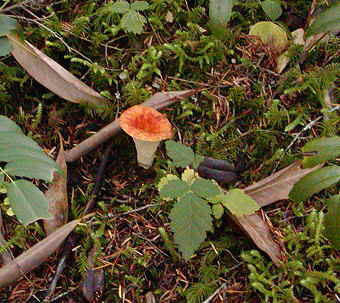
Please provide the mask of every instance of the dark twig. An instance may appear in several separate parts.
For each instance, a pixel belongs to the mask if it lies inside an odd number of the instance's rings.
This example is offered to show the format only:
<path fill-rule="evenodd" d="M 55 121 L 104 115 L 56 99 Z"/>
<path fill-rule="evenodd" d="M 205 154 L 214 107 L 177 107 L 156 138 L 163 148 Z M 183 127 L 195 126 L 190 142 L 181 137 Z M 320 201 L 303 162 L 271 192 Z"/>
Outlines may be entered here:
<path fill-rule="evenodd" d="M 58 264 L 56 272 L 48 290 L 47 296 L 45 297 L 44 302 L 50 302 L 54 293 L 59 279 L 66 265 L 66 262 L 77 242 L 77 238 L 75 234 L 71 233 L 67 239 L 63 248 L 61 257 Z M 97 172 L 95 181 L 96 180 L 92 195 L 87 204 L 83 212 L 83 216 L 89 214 L 94 208 L 96 204 L 96 198 L 99 192 L 104 179 L 104 175 L 105 169 L 109 159 L 112 149 L 112 143 L 110 143 L 105 150 L 104 154 Z"/>
<path fill-rule="evenodd" d="M 17 4 L 12 5 L 6 8 L 0 10 L 0 13 L 2 13 L 13 10 L 13 9 L 20 8 L 24 7 L 25 5 L 31 3 L 29 2 L 33 2 L 36 0 L 26 0 L 22 2 Z"/>

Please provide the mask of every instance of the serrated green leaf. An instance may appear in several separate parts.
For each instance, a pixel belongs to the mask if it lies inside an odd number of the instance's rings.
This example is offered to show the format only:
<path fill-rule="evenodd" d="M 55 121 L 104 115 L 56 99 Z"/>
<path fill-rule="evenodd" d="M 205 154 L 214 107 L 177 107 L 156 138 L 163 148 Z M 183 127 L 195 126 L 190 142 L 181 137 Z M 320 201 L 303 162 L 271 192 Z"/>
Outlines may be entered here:
<path fill-rule="evenodd" d="M 53 178 L 53 174 L 57 169 L 56 164 L 49 161 L 38 160 L 35 158 L 25 157 L 23 158 L 17 158 L 16 161 L 9 162 L 5 167 L 5 170 L 8 174 L 21 177 L 34 178 L 43 180 L 51 182 Z"/>
<path fill-rule="evenodd" d="M 281 6 L 279 2 L 274 0 L 266 0 L 261 2 L 261 5 L 264 11 L 269 18 L 273 20 L 273 21 L 277 19 L 281 16 L 282 12 Z"/>
<path fill-rule="evenodd" d="M 182 196 L 187 193 L 190 189 L 190 186 L 185 182 L 179 179 L 177 180 L 171 180 L 161 188 L 160 193 L 160 197 L 164 199 L 165 198 L 175 199 Z"/>
<path fill-rule="evenodd" d="M 1 15 L 0 13 L 0 36 L 4 36 L 11 33 L 11 31 L 15 30 L 17 25 L 17 24 L 16 20 L 6 15 Z"/>
<path fill-rule="evenodd" d="M 25 147 L 20 146 L 20 148 L 14 145 L 0 146 L 0 161 L 6 162 L 19 161 L 39 160 L 41 161 L 48 162 L 49 165 L 53 166 L 57 169 L 58 167 L 54 160 L 47 156 L 43 150 L 35 148 Z"/>
<path fill-rule="evenodd" d="M 25 180 L 20 180 L 7 184 L 6 183 L 8 197 L 10 201 L 11 207 L 18 219 L 22 224 L 26 225 L 40 219 L 50 217 L 48 210 L 48 203 L 45 197 L 41 191 L 31 183 Z"/>
<path fill-rule="evenodd" d="M 18 148 L 22 147 L 26 147 L 36 149 L 40 149 L 39 145 L 33 140 L 22 133 L 18 133 L 17 131 L 1 131 L 0 142 L 0 146 L 5 147 L 13 146 L 14 147 Z"/>
<path fill-rule="evenodd" d="M 233 0 L 210 0 L 209 3 L 209 15 L 210 19 L 213 24 L 220 24 L 224 25 L 227 24 L 230 19 L 232 11 L 233 4 Z"/>
<path fill-rule="evenodd" d="M 317 154 L 313 156 L 304 157 L 303 164 L 304 167 L 309 168 L 315 166 L 328 160 L 334 159 L 340 155 L 340 137 L 335 135 L 334 137 L 324 138 L 319 138 L 311 141 L 306 144 L 302 149 L 303 152 L 317 152 Z"/>
<path fill-rule="evenodd" d="M 331 31 L 336 31 L 340 29 L 340 3 L 339 1 L 333 5 L 322 12 L 320 14 L 307 30 L 307 32 L 306 36 L 308 37 L 316 34 L 323 33 Z"/>
<path fill-rule="evenodd" d="M 191 148 L 176 142 L 172 140 L 169 140 L 165 143 L 167 154 L 173 161 L 175 166 L 184 168 L 192 164 L 195 159 L 195 155 Z"/>
<path fill-rule="evenodd" d="M 224 207 L 220 204 L 216 204 L 212 206 L 212 212 L 213 216 L 217 219 L 219 219 L 223 216 L 224 212 Z"/>
<path fill-rule="evenodd" d="M 159 192 L 163 187 L 163 186 L 167 184 L 169 181 L 174 180 L 179 180 L 179 178 L 175 175 L 171 174 L 167 174 L 167 175 L 161 178 L 157 186 Z"/>
<path fill-rule="evenodd" d="M 233 189 L 224 194 L 222 194 L 218 196 L 219 199 L 223 206 L 227 208 L 233 215 L 238 216 L 248 215 L 253 213 L 260 209 L 260 207 L 255 200 L 252 199 L 249 195 L 245 194 L 243 190 L 237 189 Z"/>
<path fill-rule="evenodd" d="M 130 4 L 126 1 L 122 0 L 120 1 L 116 1 L 112 6 L 112 10 L 113 12 L 123 14 L 129 11 L 130 9 Z"/>
<path fill-rule="evenodd" d="M 0 37 L 0 57 L 2 56 L 6 56 L 11 53 L 12 49 L 12 46 L 9 40 L 5 37 Z"/>
<path fill-rule="evenodd" d="M 207 199 L 212 198 L 220 194 L 220 190 L 217 184 L 214 183 L 210 180 L 204 179 L 198 178 L 200 179 L 196 179 L 191 186 L 191 190 L 199 196 Z"/>
<path fill-rule="evenodd" d="M 138 11 L 148 10 L 147 9 L 149 8 L 149 4 L 145 1 L 136 1 L 131 4 L 131 9 Z"/>
<path fill-rule="evenodd" d="M 206 232 L 212 230 L 212 226 L 211 209 L 206 201 L 200 198 L 193 193 L 189 192 L 178 201 L 174 206 L 170 214 L 171 221 L 170 225 L 174 234 L 174 239 L 183 255 L 186 260 L 188 260 L 206 237 Z"/>
<path fill-rule="evenodd" d="M 14 122 L 10 119 L 5 116 L 1 115 L 0 116 L 0 135 L 2 131 L 3 132 L 12 132 L 10 131 L 16 132 L 21 134 L 22 132 L 19 126 Z"/>
<path fill-rule="evenodd" d="M 317 170 L 310 173 L 302 178 L 296 183 L 291 191 L 290 190 L 289 197 L 290 199 L 298 202 L 302 202 L 304 201 L 314 194 L 340 181 L 340 166 L 329 166 Z"/>
<path fill-rule="evenodd" d="M 121 26 L 125 31 L 130 32 L 136 34 L 141 34 L 143 31 L 143 27 L 146 22 L 146 18 L 134 10 L 129 10 L 128 12 L 124 14 L 121 20 Z"/>
<path fill-rule="evenodd" d="M 328 207 L 328 211 L 324 218 L 325 233 L 328 239 L 332 242 L 333 246 L 337 249 L 340 249 L 340 195 L 335 195 L 326 201 Z"/>

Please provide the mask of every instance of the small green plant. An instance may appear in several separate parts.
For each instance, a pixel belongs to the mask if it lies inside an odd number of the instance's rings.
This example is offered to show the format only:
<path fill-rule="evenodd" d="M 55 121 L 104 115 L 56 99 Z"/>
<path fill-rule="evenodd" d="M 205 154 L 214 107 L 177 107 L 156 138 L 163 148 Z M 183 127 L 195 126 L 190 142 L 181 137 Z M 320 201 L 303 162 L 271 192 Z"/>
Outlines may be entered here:
<path fill-rule="evenodd" d="M 197 168 L 204 157 L 195 154 L 192 149 L 179 143 L 170 140 L 166 142 L 166 148 L 168 156 L 172 159 L 172 167 L 185 168 L 180 178 L 174 174 L 168 174 L 160 180 L 158 187 L 161 199 L 168 201 L 174 200 L 176 201 L 170 213 L 171 224 L 170 225 L 174 234 L 175 242 L 182 253 L 184 258 L 188 260 L 199 247 L 204 240 L 207 232 L 213 230 L 213 225 L 212 216 L 217 219 L 220 219 L 226 209 L 236 216 L 240 216 L 253 213 L 259 209 L 259 205 L 249 196 L 239 189 L 232 189 L 226 193 L 213 181 L 201 178 L 198 175 L 192 168 Z"/>
<path fill-rule="evenodd" d="M 337 184 L 340 180 L 340 167 L 337 165 L 330 165 L 318 169 L 308 174 L 295 184 L 290 193 L 290 199 L 299 202 L 303 202 L 314 194 L 335 184 Z M 303 161 L 303 166 L 309 168 L 323 163 L 329 160 L 336 159 L 340 154 L 340 136 L 333 136 L 335 137 L 323 138 L 317 138 L 307 143 L 301 150 L 305 153 L 312 153 L 312 156 L 305 157 Z M 340 233 L 339 225 L 340 219 L 340 206 L 339 195 L 331 197 L 327 202 L 329 210 L 326 216 L 326 233 L 336 248 L 340 249 L 340 241 L 339 243 Z"/>
<path fill-rule="evenodd" d="M 304 224 L 304 228 L 298 231 L 289 226 L 284 230 L 288 261 L 278 268 L 274 268 L 271 263 L 266 262 L 264 258 L 259 252 L 254 250 L 242 253 L 242 258 L 247 264 L 248 269 L 250 272 L 248 277 L 251 287 L 260 293 L 261 302 L 267 303 L 289 303 L 302 301 L 307 302 L 330 303 L 334 302 L 336 296 L 330 297 L 327 289 L 332 289 L 334 294 L 340 290 L 340 281 L 336 275 L 337 268 L 339 263 L 335 255 L 332 256 L 330 248 L 323 234 L 323 226 L 324 216 L 323 212 L 314 211 L 307 216 Z"/>
<path fill-rule="evenodd" d="M 46 218 L 50 217 L 48 210 L 48 203 L 42 192 L 32 183 L 25 179 L 16 179 L 16 177 L 31 178 L 39 179 L 51 182 L 53 177 L 53 173 L 58 170 L 58 166 L 52 159 L 48 157 L 35 141 L 23 134 L 21 130 L 16 124 L 6 117 L 0 115 L 0 162 L 4 162 L 8 163 L 4 167 L 0 167 L 0 188 L 2 193 L 6 193 L 12 210 L 22 224 L 28 224 L 42 218 Z"/>
<path fill-rule="evenodd" d="M 145 1 L 136 1 L 131 4 L 124 0 L 116 1 L 112 6 L 112 11 L 122 15 L 120 22 L 120 27 L 125 31 L 129 33 L 140 34 L 143 32 L 143 27 L 146 22 L 146 18 L 138 12 L 146 10 L 149 8 L 149 4 Z"/>

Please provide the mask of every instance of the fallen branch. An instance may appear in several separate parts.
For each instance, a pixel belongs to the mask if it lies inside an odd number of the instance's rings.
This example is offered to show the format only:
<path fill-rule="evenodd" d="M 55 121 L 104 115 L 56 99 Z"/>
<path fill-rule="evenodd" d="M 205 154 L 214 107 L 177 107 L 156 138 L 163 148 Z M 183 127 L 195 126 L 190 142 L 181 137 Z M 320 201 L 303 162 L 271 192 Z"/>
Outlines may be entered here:
<path fill-rule="evenodd" d="M 70 150 L 65 152 L 65 158 L 67 162 L 72 162 L 78 160 L 82 156 L 94 149 L 101 144 L 105 142 L 111 138 L 115 135 L 121 130 L 120 128 L 118 119 L 116 119 L 112 122 L 87 139 L 77 145 Z M 195 94 L 200 90 L 198 89 L 194 89 L 190 90 L 179 91 L 169 92 L 165 92 L 157 93 L 150 98 L 141 105 L 143 105 L 155 108 L 156 109 L 161 109 L 166 107 L 178 101 Z"/>

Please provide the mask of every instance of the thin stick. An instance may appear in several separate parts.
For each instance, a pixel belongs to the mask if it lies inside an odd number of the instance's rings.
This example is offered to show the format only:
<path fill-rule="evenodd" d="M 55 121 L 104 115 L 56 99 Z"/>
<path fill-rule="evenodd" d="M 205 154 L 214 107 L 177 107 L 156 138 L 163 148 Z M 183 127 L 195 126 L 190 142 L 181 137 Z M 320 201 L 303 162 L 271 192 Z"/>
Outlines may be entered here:
<path fill-rule="evenodd" d="M 26 0 L 22 2 L 21 3 L 15 4 L 6 8 L 0 10 L 0 13 L 3 13 L 17 8 L 21 8 L 27 4 L 31 3 L 29 2 L 33 2 L 36 0 Z"/>
<path fill-rule="evenodd" d="M 90 137 L 74 147 L 70 150 L 65 152 L 65 158 L 67 162 L 72 162 L 78 160 L 82 156 L 108 140 L 121 131 L 119 124 L 119 120 L 115 119 L 114 121 L 100 130 L 95 134 Z M 198 89 L 192 89 L 192 90 L 158 93 L 156 94 L 142 104 L 142 105 L 152 107 L 156 109 L 161 109 L 166 107 L 172 104 L 189 96 L 193 95 L 199 91 Z"/>

